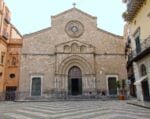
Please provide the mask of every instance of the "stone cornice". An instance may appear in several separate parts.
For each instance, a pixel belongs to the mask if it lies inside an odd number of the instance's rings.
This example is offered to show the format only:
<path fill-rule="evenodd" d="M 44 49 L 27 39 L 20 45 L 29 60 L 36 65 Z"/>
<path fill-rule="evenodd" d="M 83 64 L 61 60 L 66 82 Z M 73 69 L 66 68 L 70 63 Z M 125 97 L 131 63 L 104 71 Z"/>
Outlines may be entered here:
<path fill-rule="evenodd" d="M 41 30 L 31 33 L 23 35 L 23 38 L 26 38 L 31 37 L 38 34 L 45 32 L 51 29 L 51 27 L 47 27 L 47 28 Z"/>
<path fill-rule="evenodd" d="M 60 54 L 70 54 L 74 55 L 81 54 L 82 55 L 87 54 L 91 54 L 97 56 L 111 56 L 109 55 L 113 56 L 111 55 L 118 56 L 125 56 L 125 54 L 123 53 L 100 53 L 102 54 L 98 53 L 100 54 L 96 53 L 57 53 L 58 54 L 62 55 Z M 40 53 L 23 53 L 20 55 L 25 55 L 38 56 L 39 55 L 44 56 L 48 55 L 46 56 L 56 56 L 56 53 L 53 53 L 52 54 L 46 53 L 48 54 Z"/>
<path fill-rule="evenodd" d="M 117 35 L 112 33 L 99 28 L 97 28 L 98 30 L 112 36 L 115 37 L 122 39 L 123 39 L 123 36 Z"/>

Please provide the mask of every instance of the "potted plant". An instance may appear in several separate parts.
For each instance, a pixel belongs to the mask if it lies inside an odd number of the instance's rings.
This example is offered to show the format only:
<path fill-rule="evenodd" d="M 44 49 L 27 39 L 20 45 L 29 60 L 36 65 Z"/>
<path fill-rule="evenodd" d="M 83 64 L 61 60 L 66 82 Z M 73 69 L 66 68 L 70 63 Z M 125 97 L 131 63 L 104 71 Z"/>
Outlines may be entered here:
<path fill-rule="evenodd" d="M 125 92 L 125 81 L 124 80 L 118 81 L 120 80 L 116 81 L 116 85 L 118 89 L 118 93 L 119 91 L 118 96 L 119 100 L 125 100 L 125 94 L 124 96 Z"/>

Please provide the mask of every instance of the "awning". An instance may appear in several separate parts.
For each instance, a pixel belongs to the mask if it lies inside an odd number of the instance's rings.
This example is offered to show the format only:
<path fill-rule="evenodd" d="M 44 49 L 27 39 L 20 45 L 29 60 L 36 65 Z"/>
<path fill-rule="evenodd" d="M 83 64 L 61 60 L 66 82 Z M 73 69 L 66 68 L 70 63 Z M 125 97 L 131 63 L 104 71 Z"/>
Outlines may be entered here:
<path fill-rule="evenodd" d="M 142 77 L 138 80 L 134 82 L 134 85 L 138 85 L 144 80 L 149 77 L 146 75 Z"/>

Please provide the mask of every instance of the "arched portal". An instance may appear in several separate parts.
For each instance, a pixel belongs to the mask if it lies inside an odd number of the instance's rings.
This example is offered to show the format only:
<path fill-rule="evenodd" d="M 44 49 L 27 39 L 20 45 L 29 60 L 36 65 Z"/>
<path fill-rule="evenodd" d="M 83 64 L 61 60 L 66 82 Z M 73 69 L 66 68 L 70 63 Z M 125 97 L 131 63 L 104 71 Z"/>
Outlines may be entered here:
<path fill-rule="evenodd" d="M 69 94 L 74 95 L 81 95 L 82 93 L 82 73 L 79 67 L 75 66 L 74 66 L 70 68 L 68 74 L 68 88 Z"/>

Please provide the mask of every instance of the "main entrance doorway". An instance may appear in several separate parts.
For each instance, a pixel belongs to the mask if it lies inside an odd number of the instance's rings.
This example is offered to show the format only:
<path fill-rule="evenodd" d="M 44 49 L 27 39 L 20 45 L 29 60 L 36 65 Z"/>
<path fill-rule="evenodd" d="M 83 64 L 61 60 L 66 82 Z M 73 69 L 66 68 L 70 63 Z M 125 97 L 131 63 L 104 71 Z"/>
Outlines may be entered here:
<path fill-rule="evenodd" d="M 69 70 L 68 75 L 68 87 L 69 95 L 81 95 L 82 93 L 82 74 L 80 68 L 76 67 L 78 66 L 74 66 Z"/>

